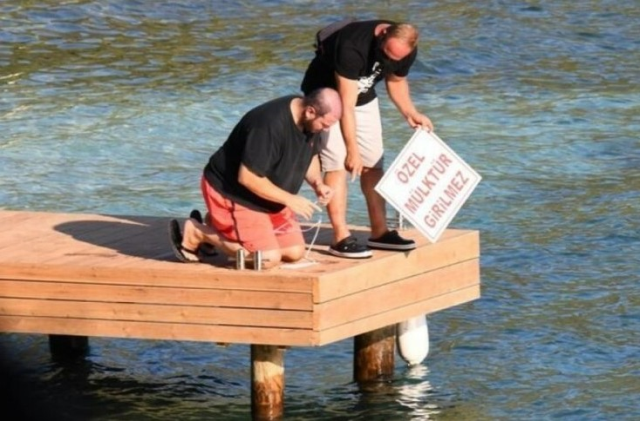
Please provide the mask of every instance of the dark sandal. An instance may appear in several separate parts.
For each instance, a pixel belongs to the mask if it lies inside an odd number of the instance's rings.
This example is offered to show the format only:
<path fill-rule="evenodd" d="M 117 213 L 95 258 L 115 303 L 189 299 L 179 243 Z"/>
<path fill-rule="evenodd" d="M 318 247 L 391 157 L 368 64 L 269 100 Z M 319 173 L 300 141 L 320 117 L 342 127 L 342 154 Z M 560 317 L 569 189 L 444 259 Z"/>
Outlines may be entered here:
<path fill-rule="evenodd" d="M 180 226 L 177 220 L 172 219 L 169 224 L 169 233 L 171 242 L 171 246 L 175 256 L 180 261 L 184 263 L 199 263 L 199 260 L 195 251 L 186 248 L 182 246 L 182 234 L 180 230 Z M 190 254 L 194 256 L 195 260 L 189 258 L 185 253 Z"/>
<path fill-rule="evenodd" d="M 195 220 L 201 224 L 204 224 L 202 215 L 200 211 L 196 209 L 193 209 L 190 214 L 189 216 L 190 218 Z"/>

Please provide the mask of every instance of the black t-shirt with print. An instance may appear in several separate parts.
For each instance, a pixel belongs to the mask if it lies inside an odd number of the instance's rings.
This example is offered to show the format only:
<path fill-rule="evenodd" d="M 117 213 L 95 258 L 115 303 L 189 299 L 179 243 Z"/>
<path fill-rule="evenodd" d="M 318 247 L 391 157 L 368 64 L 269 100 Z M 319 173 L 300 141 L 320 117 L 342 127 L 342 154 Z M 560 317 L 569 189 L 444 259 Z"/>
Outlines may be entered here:
<path fill-rule="evenodd" d="M 266 177 L 275 185 L 292 194 L 297 194 L 303 182 L 313 156 L 317 153 L 319 135 L 303 133 L 296 125 L 290 110 L 291 101 L 297 96 L 287 96 L 270 101 L 255 108 L 245 114 L 235 127 L 224 144 L 212 155 L 204 170 L 204 177 L 216 190 L 229 199 L 255 210 L 265 212 L 277 212 L 283 209 L 283 205 L 259 197 L 238 182 L 238 174 L 241 163 L 258 176 Z"/>
<path fill-rule="evenodd" d="M 411 54 L 399 61 L 386 60 L 380 50 L 380 38 L 375 37 L 374 32 L 377 25 L 384 23 L 394 24 L 394 22 L 383 20 L 370 20 L 350 23 L 327 38 L 308 67 L 301 85 L 302 90 L 306 95 L 313 90 L 322 87 L 328 87 L 337 88 L 334 71 L 347 79 L 358 80 L 358 106 L 366 104 L 376 98 L 375 85 L 389 74 L 394 74 L 400 77 L 406 77 L 417 55 L 417 47 L 413 50 Z"/>

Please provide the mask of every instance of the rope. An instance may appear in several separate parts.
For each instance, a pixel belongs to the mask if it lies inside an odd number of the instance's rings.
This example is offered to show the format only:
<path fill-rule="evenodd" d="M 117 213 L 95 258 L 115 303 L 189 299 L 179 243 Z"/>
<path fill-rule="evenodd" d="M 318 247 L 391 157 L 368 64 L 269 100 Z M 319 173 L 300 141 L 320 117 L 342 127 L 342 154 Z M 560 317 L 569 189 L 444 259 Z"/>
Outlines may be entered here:
<path fill-rule="evenodd" d="M 322 223 L 322 217 L 320 214 L 318 221 L 306 229 L 300 229 L 299 232 L 304 233 L 309 231 L 315 228 L 315 232 L 303 258 L 307 262 L 302 262 L 288 263 L 281 265 L 282 268 L 295 269 L 312 265 L 319 263 L 315 260 L 310 258 L 310 254 L 319 234 L 319 230 Z M 274 233 L 277 234 L 283 231 L 279 231 L 287 224 L 285 223 L 275 228 L 274 229 Z"/>

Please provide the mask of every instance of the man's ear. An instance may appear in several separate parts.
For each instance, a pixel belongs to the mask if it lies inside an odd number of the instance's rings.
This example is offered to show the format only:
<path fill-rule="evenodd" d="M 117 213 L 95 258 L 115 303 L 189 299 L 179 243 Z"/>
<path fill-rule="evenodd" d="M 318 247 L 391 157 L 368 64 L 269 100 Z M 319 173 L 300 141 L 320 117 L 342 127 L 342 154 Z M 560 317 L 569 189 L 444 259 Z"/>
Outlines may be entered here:
<path fill-rule="evenodd" d="M 314 119 L 317 115 L 317 113 L 314 107 L 310 106 L 306 106 L 308 107 L 305 107 L 305 113 L 307 118 L 310 119 Z"/>

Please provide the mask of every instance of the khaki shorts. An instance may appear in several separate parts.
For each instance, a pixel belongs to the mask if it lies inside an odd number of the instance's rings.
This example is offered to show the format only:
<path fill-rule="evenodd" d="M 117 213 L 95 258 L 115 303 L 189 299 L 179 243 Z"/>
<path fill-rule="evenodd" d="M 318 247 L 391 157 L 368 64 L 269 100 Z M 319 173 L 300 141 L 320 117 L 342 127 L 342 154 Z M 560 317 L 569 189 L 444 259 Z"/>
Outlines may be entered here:
<path fill-rule="evenodd" d="M 382 128 L 378 98 L 364 105 L 356 107 L 355 114 L 357 140 L 362 161 L 364 167 L 371 168 L 383 168 L 383 151 Z M 328 132 L 323 132 L 321 138 L 320 159 L 323 171 L 345 170 L 346 148 L 339 123 L 332 125 Z"/>
<path fill-rule="evenodd" d="M 202 176 L 201 181 L 201 188 L 210 218 L 210 222 L 220 235 L 230 241 L 240 243 L 247 251 L 252 252 L 259 250 L 266 251 L 287 248 L 294 246 L 304 246 L 305 242 L 301 228 L 292 210 L 286 207 L 282 211 L 274 213 L 259 212 L 248 208 L 230 200 L 223 196 L 216 190 Z"/>

